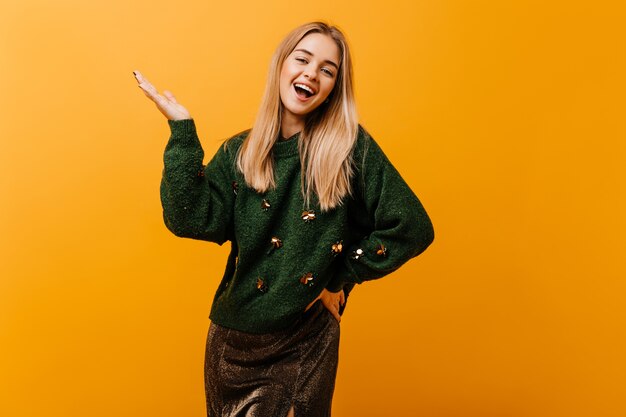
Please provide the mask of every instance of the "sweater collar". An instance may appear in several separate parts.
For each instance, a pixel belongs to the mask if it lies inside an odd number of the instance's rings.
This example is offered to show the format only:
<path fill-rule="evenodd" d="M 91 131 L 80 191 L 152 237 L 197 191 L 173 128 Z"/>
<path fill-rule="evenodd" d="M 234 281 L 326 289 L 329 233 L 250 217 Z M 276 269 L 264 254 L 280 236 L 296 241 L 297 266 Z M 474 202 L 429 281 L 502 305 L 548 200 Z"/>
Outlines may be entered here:
<path fill-rule="evenodd" d="M 298 149 L 298 145 L 300 134 L 299 132 L 286 139 L 279 138 L 274 144 L 273 147 L 273 153 L 275 157 L 284 157 L 291 156 L 299 154 Z"/>

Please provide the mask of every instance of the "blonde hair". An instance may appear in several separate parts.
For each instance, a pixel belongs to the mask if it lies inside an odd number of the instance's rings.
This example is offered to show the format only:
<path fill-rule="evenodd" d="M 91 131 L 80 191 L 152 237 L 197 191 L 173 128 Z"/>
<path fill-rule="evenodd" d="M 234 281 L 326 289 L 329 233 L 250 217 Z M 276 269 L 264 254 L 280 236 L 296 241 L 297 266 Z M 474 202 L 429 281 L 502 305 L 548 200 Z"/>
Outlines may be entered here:
<path fill-rule="evenodd" d="M 341 204 L 345 195 L 353 195 L 350 183 L 353 172 L 352 149 L 357 139 L 358 127 L 358 119 L 353 89 L 352 63 L 348 45 L 344 36 L 339 29 L 322 22 L 311 22 L 296 28 L 285 37 L 274 53 L 271 61 L 266 85 L 259 111 L 253 126 L 244 141 L 237 156 L 237 167 L 243 174 L 247 185 L 258 192 L 263 193 L 276 187 L 274 179 L 274 159 L 272 153 L 272 147 L 279 138 L 283 106 L 280 96 L 280 75 L 283 64 L 299 42 L 310 33 L 319 33 L 330 36 L 340 49 L 340 63 L 335 85 L 328 98 L 328 103 L 322 104 L 308 115 L 303 129 L 300 133 L 299 150 L 301 165 L 301 190 L 305 204 L 309 208 L 312 193 L 316 194 L 322 212 L 330 210 Z"/>

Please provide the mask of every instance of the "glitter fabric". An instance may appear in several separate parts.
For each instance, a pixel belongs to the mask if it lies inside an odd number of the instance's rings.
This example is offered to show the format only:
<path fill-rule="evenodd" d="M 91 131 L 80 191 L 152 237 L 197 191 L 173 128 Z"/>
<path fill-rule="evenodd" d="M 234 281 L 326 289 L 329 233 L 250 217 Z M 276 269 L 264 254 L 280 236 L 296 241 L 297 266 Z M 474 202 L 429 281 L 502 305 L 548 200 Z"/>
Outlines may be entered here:
<path fill-rule="evenodd" d="M 205 364 L 205 385 L 208 417 L 285 417 L 293 404 L 296 417 L 326 417 L 331 415 L 331 405 L 337 371 L 340 325 L 319 299 L 289 328 L 276 332 L 261 334 L 252 334 L 224 327 L 211 322 L 207 338 Z"/>

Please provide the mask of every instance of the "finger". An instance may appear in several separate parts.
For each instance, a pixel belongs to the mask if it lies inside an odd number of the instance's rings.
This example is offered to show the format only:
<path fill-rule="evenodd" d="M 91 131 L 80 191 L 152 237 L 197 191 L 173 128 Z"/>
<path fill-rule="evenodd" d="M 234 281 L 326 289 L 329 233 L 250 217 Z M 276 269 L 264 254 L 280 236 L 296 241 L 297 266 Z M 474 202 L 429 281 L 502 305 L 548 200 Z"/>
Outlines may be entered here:
<path fill-rule="evenodd" d="M 305 309 L 306 312 L 317 300 L 321 298 L 321 296 L 318 296 L 318 297 L 308 304 L 306 308 Z"/>
<path fill-rule="evenodd" d="M 155 101 L 160 98 L 163 99 L 163 96 L 160 95 L 157 90 L 139 71 L 135 70 L 133 72 L 139 84 L 138 85 L 146 94 L 149 97 Z"/>
<path fill-rule="evenodd" d="M 341 317 L 338 312 L 338 309 L 334 309 L 334 308 L 329 310 L 333 315 L 338 322 L 342 321 L 341 320 Z"/>
<path fill-rule="evenodd" d="M 168 90 L 164 90 L 163 93 L 164 96 L 168 98 L 168 99 L 174 103 L 177 103 L 177 101 L 174 95 Z"/>
<path fill-rule="evenodd" d="M 142 83 L 147 81 L 141 72 L 137 70 L 136 69 L 133 73 L 135 77 L 138 82 L 138 83 Z"/>
<path fill-rule="evenodd" d="M 145 81 L 139 85 L 149 98 L 150 98 L 155 102 L 159 104 L 163 104 L 167 101 L 166 97 L 165 97 L 159 93 L 157 89 L 151 84 L 149 82 Z"/>
<path fill-rule="evenodd" d="M 345 305 L 345 295 L 343 289 L 340 294 L 340 303 L 342 306 Z"/>
<path fill-rule="evenodd" d="M 149 93 L 152 97 L 156 98 L 160 95 L 157 89 L 150 83 L 146 81 L 141 84 L 140 84 L 143 89 Z"/>
<path fill-rule="evenodd" d="M 153 93 L 155 90 L 154 88 L 148 81 L 144 80 L 139 81 L 138 79 L 139 82 L 138 87 L 140 88 L 149 96 L 153 95 Z"/>

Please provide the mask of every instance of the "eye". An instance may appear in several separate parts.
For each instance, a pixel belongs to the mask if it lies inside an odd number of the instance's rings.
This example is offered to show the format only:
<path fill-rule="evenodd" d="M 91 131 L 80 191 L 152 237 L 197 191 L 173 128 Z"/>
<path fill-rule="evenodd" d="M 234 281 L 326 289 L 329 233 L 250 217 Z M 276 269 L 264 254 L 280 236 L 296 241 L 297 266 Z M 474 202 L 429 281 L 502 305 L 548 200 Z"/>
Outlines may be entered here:
<path fill-rule="evenodd" d="M 323 68 L 322 71 L 323 71 L 328 75 L 332 77 L 333 76 L 333 72 L 327 68 Z"/>
<path fill-rule="evenodd" d="M 303 63 L 307 63 L 307 60 L 303 58 L 298 57 L 294 59 L 297 61 Z"/>

